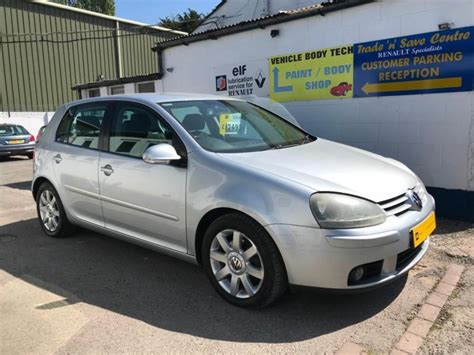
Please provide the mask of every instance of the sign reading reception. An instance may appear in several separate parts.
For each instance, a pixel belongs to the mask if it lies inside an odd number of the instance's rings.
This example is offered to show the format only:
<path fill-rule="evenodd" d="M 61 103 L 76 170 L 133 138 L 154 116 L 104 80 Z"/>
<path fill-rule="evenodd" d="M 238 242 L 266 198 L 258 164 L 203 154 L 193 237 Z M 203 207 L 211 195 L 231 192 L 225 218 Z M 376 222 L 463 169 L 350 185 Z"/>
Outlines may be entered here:
<path fill-rule="evenodd" d="M 277 56 L 269 58 L 270 92 L 270 97 L 275 100 L 281 102 L 288 101 L 311 100 L 338 98 L 352 98 L 353 74 L 353 45 L 311 51 Z"/>
<path fill-rule="evenodd" d="M 474 48 L 473 27 L 441 31 L 358 44 L 354 44 L 354 96 L 359 97 L 389 95 L 416 94 L 457 91 L 469 91 L 473 89 L 474 55 Z"/>
<path fill-rule="evenodd" d="M 418 94 L 473 90 L 474 70 L 474 27 L 462 28 L 381 40 L 340 47 L 269 57 L 269 89 L 271 98 L 279 102 L 392 95 Z"/>

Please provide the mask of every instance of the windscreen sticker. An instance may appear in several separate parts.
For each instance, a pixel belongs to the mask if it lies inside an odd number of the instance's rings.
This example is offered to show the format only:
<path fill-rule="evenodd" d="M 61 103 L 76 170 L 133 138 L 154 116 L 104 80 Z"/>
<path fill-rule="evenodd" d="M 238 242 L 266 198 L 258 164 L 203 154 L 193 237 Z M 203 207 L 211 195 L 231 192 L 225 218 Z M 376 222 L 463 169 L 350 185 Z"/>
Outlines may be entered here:
<path fill-rule="evenodd" d="M 241 113 L 222 113 L 219 117 L 219 131 L 220 135 L 224 136 L 227 135 L 233 135 L 238 133 L 240 128 L 241 122 Z"/>

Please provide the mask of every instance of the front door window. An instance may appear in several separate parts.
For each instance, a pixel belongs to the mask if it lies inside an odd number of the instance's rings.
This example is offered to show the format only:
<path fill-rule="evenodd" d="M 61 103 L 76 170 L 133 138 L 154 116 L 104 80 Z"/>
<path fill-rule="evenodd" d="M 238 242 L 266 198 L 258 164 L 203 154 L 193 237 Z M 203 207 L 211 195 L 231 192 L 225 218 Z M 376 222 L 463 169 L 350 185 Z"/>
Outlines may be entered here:
<path fill-rule="evenodd" d="M 109 152 L 141 158 L 146 149 L 154 145 L 162 143 L 175 144 L 174 133 L 166 122 L 160 117 L 149 110 L 138 106 L 125 104 L 119 104 L 117 108 L 115 118 L 112 124 L 109 141 Z"/>

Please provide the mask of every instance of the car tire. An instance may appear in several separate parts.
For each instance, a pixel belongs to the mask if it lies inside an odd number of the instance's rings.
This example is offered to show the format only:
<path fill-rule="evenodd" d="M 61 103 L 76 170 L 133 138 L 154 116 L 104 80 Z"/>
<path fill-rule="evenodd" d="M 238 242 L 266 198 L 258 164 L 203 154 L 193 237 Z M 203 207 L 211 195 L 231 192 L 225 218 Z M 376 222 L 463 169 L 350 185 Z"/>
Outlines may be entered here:
<path fill-rule="evenodd" d="M 28 159 L 33 159 L 34 155 L 34 153 L 28 153 L 27 155 Z"/>
<path fill-rule="evenodd" d="M 48 182 L 43 182 L 39 188 L 36 195 L 36 203 L 38 218 L 39 222 L 44 233 L 53 238 L 63 238 L 73 233 L 75 227 L 69 222 L 60 198 L 55 188 Z"/>
<path fill-rule="evenodd" d="M 262 308 L 270 305 L 286 292 L 288 286 L 287 273 L 281 256 L 278 249 L 271 238 L 262 226 L 254 220 L 240 213 L 231 213 L 218 218 L 206 230 L 202 246 L 202 264 L 209 279 L 219 295 L 232 304 L 240 307 L 255 308 Z M 234 240 L 238 240 L 237 245 Z"/>

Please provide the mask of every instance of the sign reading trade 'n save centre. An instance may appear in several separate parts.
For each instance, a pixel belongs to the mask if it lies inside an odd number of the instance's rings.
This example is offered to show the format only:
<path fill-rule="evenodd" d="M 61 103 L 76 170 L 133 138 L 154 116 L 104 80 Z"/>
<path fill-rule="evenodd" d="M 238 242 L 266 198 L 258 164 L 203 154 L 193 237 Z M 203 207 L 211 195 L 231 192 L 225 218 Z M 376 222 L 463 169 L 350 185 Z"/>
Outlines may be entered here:
<path fill-rule="evenodd" d="M 412 94 L 418 94 L 457 91 L 469 91 L 473 89 L 474 57 L 474 46 L 473 27 L 441 31 L 356 44 L 354 46 L 354 97 Z"/>
<path fill-rule="evenodd" d="M 279 102 L 290 101 L 309 100 L 326 99 L 344 97 L 352 97 L 353 67 L 353 45 L 323 49 L 298 53 L 276 56 L 269 58 L 270 92 L 270 97 Z"/>

